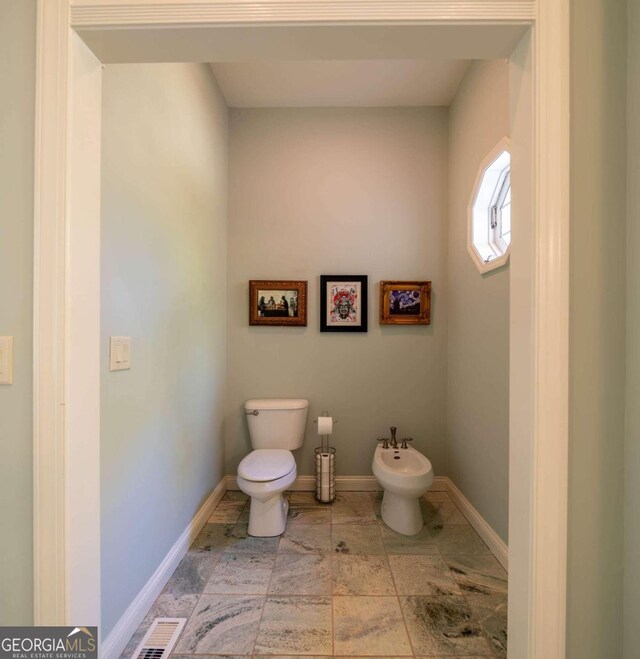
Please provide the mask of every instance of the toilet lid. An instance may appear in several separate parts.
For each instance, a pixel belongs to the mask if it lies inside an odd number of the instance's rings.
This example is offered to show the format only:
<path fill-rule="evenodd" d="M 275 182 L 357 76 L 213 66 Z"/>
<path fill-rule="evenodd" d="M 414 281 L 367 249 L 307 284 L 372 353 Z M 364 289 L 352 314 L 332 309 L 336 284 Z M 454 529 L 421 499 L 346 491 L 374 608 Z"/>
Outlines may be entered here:
<path fill-rule="evenodd" d="M 238 469 L 238 475 L 246 480 L 257 482 L 262 482 L 275 480 L 284 476 L 291 472 L 295 467 L 295 461 L 291 451 L 280 449 L 257 449 L 248 454 L 240 463 Z"/>

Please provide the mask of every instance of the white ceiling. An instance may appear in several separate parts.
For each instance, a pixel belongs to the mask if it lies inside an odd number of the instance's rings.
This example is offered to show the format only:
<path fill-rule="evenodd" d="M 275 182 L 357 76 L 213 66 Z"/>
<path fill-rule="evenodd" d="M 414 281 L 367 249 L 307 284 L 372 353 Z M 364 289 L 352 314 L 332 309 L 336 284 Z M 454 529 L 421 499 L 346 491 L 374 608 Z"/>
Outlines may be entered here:
<path fill-rule="evenodd" d="M 469 65 L 469 60 L 346 60 L 336 61 L 325 60 L 321 61 L 269 61 L 212 63 L 212 69 L 229 107 L 372 107 L 395 106 L 449 106 Z"/>

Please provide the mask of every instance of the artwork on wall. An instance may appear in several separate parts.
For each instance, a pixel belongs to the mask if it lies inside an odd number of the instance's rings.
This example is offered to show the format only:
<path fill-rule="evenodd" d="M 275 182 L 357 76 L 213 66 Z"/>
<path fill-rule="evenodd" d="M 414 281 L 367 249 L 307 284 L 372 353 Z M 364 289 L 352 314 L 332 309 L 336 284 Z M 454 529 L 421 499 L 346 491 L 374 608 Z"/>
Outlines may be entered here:
<path fill-rule="evenodd" d="M 271 280 L 250 280 L 249 285 L 249 324 L 261 326 L 307 326 L 307 281 Z"/>
<path fill-rule="evenodd" d="M 368 279 L 366 275 L 351 276 L 339 275 L 321 275 L 320 314 L 320 331 L 325 332 L 367 332 L 367 311 Z"/>
<path fill-rule="evenodd" d="M 380 324 L 405 325 L 412 324 L 430 325 L 431 281 L 380 281 Z"/>

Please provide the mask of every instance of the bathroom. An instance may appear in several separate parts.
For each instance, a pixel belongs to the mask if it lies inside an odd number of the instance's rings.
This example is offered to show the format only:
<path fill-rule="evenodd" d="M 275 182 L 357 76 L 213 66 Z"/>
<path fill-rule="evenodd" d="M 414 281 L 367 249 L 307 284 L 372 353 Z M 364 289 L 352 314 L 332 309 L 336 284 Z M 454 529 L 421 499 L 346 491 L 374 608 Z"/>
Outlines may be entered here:
<path fill-rule="evenodd" d="M 101 537 L 103 638 L 111 639 L 110 650 L 131 657 L 150 625 L 146 616 L 190 618 L 214 567 L 204 558 L 187 554 L 188 581 L 196 580 L 195 592 L 173 591 L 167 555 L 216 490 L 218 507 L 198 523 L 246 525 L 249 504 L 237 484 L 238 464 L 252 450 L 244 402 L 251 399 L 307 399 L 309 403 L 303 447 L 294 452 L 298 478 L 286 496 L 292 518 L 305 514 L 321 522 L 308 524 L 328 559 L 321 566 L 331 574 L 332 527 L 347 520 L 363 534 L 380 525 L 378 485 L 371 468 L 378 438 L 388 436 L 392 425 L 430 460 L 436 478 L 422 505 L 429 524 L 461 527 L 472 540 L 452 555 L 480 554 L 480 561 L 490 573 L 492 618 L 483 628 L 473 613 L 479 639 L 477 644 L 422 647 L 404 635 L 379 646 L 300 645 L 296 651 L 257 645 L 254 654 L 425 655 L 506 656 L 506 567 L 509 484 L 509 262 L 482 274 L 468 249 L 469 209 L 485 159 L 510 133 L 508 60 L 469 61 L 408 61 L 107 65 L 103 72 L 102 125 L 102 214 Z M 368 276 L 368 326 L 366 332 L 321 332 L 320 278 L 324 275 Z M 307 325 L 299 327 L 249 325 L 249 281 L 262 279 L 307 281 Z M 381 280 L 431 281 L 430 325 L 381 325 L 378 318 Z M 314 421 L 325 410 L 336 420 L 330 442 L 336 450 L 337 498 L 334 503 L 315 503 L 314 450 L 320 442 Z M 130 369 L 109 371 L 109 337 L 131 337 Z M 177 654 L 253 654 L 255 642 L 223 645 L 220 637 L 208 648 L 173 650 Z M 163 583 L 155 585 L 156 605 L 146 585 L 164 564 Z M 440 554 L 430 543 L 404 554 Z"/>

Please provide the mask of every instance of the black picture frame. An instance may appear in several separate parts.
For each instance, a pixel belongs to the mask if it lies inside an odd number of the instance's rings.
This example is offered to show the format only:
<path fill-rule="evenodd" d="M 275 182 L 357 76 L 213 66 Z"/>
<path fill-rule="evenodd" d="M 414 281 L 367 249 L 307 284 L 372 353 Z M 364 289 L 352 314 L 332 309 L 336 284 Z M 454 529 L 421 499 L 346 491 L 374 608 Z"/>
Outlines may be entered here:
<path fill-rule="evenodd" d="M 368 332 L 368 275 L 321 275 L 320 300 L 320 332 Z M 340 320 L 340 312 L 333 313 L 329 306 L 328 301 L 335 296 L 330 293 L 330 289 L 343 286 L 352 300 L 347 300 L 343 308 L 344 320 Z M 354 311 L 349 310 L 348 305 L 352 303 L 353 293 L 351 289 L 355 289 L 356 302 Z M 348 320 L 355 315 L 355 319 Z"/>

